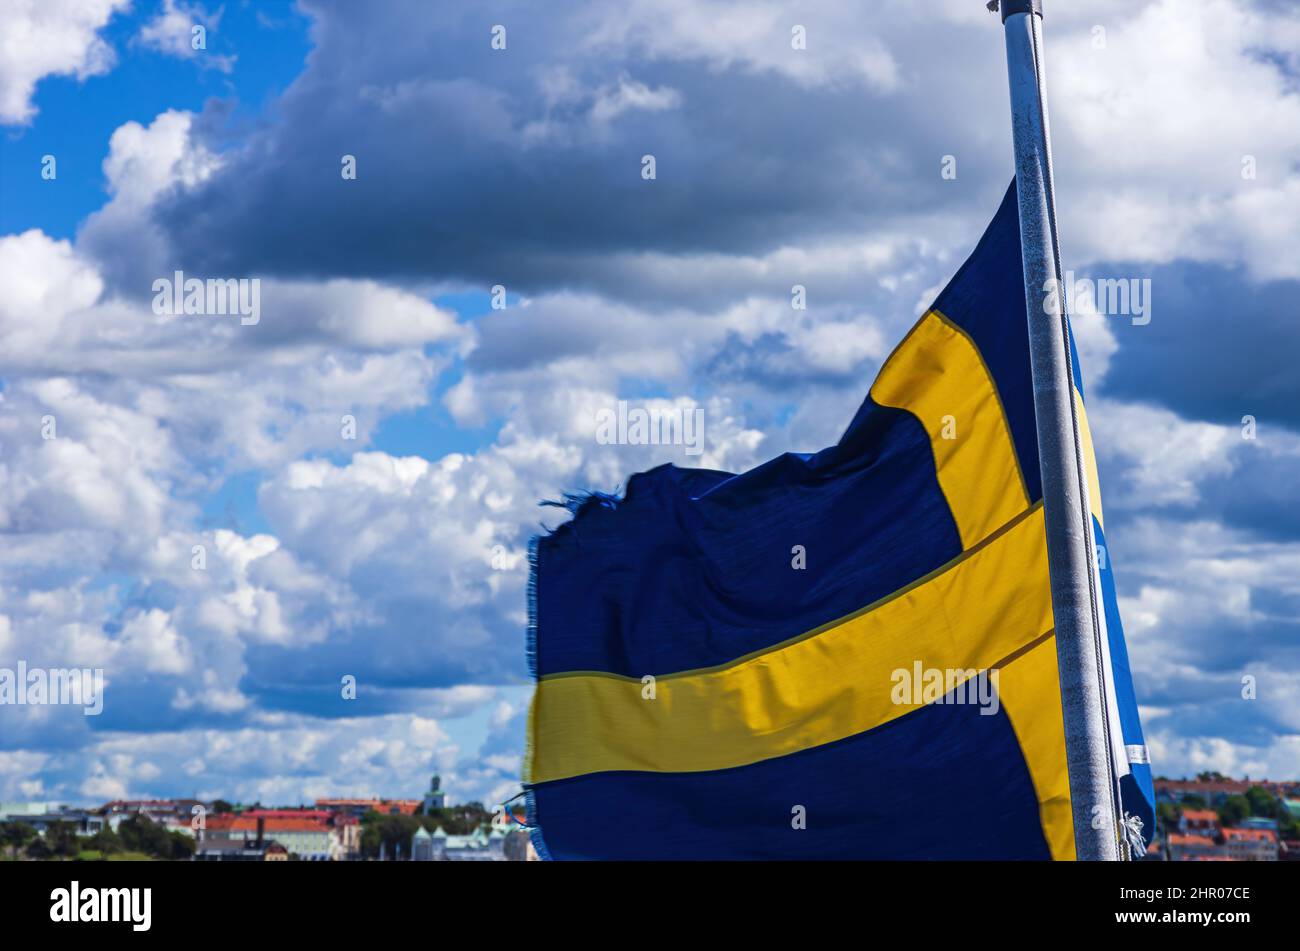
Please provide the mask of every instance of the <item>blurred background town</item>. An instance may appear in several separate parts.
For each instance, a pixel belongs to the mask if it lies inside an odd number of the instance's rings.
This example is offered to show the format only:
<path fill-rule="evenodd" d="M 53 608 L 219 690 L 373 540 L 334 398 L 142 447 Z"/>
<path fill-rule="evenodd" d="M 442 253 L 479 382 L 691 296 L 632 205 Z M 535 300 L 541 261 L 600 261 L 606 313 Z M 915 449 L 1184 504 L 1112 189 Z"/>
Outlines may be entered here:
<path fill-rule="evenodd" d="M 41 802 L 0 802 L 0 860 L 328 861 L 530 861 L 538 859 L 524 827 L 524 813 L 499 806 L 492 810 L 477 802 L 449 806 L 436 774 L 421 799 L 343 798 L 318 799 L 310 805 L 233 804 L 220 799 L 117 800 L 93 807 Z"/>
<path fill-rule="evenodd" d="M 436 774 L 421 799 L 329 798 L 296 805 L 237 804 L 217 799 L 117 800 L 93 807 L 41 802 L 0 802 L 0 860 L 365 861 L 532 861 L 538 858 L 524 826 L 523 808 L 498 806 L 490 809 L 477 801 L 450 806 Z M 1191 780 L 1156 779 L 1158 826 L 1148 845 L 1146 860 L 1181 861 L 1300 861 L 1300 781 L 1232 779 L 1217 773 L 1203 773 Z"/>
<path fill-rule="evenodd" d="M 1300 781 L 1234 780 L 1216 772 L 1200 773 L 1195 780 L 1155 780 L 1158 831 L 1148 848 L 1147 859 L 1173 861 L 1300 861 Z"/>

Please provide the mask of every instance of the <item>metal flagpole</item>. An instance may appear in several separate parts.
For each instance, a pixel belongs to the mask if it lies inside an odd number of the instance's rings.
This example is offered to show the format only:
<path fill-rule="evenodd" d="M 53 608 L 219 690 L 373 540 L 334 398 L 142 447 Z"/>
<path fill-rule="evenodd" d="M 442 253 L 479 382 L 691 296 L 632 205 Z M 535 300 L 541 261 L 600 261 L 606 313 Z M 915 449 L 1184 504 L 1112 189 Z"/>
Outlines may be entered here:
<path fill-rule="evenodd" d="M 1119 860 L 1119 810 L 1107 717 L 1093 547 L 1086 475 L 1080 445 L 1055 216 L 1048 119 L 1041 42 L 1042 0 L 1001 0 L 1007 57 L 1031 362 L 1059 672 L 1077 858 L 1081 860 Z M 1045 304 L 1050 296 L 1061 305 L 1054 312 Z"/>

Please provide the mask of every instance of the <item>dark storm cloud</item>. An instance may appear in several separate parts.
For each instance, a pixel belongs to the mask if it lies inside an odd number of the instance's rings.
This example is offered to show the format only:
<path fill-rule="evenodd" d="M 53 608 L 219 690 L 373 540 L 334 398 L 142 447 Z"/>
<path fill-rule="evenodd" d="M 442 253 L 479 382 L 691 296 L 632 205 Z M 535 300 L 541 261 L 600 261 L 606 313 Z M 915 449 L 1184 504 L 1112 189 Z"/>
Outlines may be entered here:
<path fill-rule="evenodd" d="M 897 217 L 943 205 L 948 215 L 984 215 L 988 196 L 1005 182 L 1009 167 L 1000 44 L 973 44 L 956 28 L 937 28 L 928 37 L 924 63 L 944 62 L 946 69 L 922 69 L 916 53 L 895 49 L 907 96 L 853 79 L 811 86 L 772 72 L 648 56 L 633 45 L 586 46 L 587 10 L 505 4 L 493 9 L 412 17 L 410 4 L 308 3 L 316 17 L 314 50 L 307 69 L 277 106 L 278 121 L 257 134 L 200 190 L 174 197 L 155 211 L 184 265 L 197 271 L 463 279 L 536 290 L 563 285 L 592 287 L 603 256 L 623 251 L 753 253 L 820 234 L 870 231 Z M 959 182 L 941 180 L 938 170 L 943 154 L 959 155 Z M 508 23 L 508 50 L 489 49 L 490 26 Z M 339 159 L 356 155 L 358 180 L 342 180 Z M 641 180 L 641 156 L 657 157 L 657 181 Z M 631 87 L 640 90 L 640 107 L 618 97 Z"/>
<path fill-rule="evenodd" d="M 1292 457 L 1266 461 L 1244 466 L 1230 477 L 1211 479 L 1201 487 L 1203 512 L 1211 513 L 1228 525 L 1248 530 L 1269 541 L 1300 541 L 1300 507 L 1295 503 L 1300 496 L 1300 459 Z"/>
<path fill-rule="evenodd" d="M 1151 278 L 1152 316 L 1149 324 L 1138 327 L 1118 317 L 1112 328 L 1121 347 L 1112 359 L 1103 389 L 1109 397 L 1161 404 L 1189 419 L 1240 426 L 1243 415 L 1255 416 L 1261 434 L 1273 427 L 1300 428 L 1300 350 L 1296 345 L 1296 330 L 1300 320 L 1300 280 L 1253 282 L 1240 270 L 1209 264 L 1182 261 L 1160 267 L 1101 264 L 1092 269 L 1098 275 L 1140 274 Z"/>

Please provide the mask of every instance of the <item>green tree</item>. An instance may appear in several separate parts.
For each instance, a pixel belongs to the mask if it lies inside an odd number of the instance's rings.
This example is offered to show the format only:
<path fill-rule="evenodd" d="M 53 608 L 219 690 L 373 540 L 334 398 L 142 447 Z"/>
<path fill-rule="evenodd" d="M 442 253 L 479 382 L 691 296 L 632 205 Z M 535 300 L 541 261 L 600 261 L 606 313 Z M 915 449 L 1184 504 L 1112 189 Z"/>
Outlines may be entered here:
<path fill-rule="evenodd" d="M 1232 795 L 1226 799 L 1218 811 L 1221 822 L 1226 826 L 1236 826 L 1251 813 L 1250 801 L 1243 795 Z"/>
<path fill-rule="evenodd" d="M 0 826 L 0 841 L 5 847 L 11 857 L 16 857 L 37 835 L 36 831 L 29 825 L 22 822 L 2 822 Z"/>
<path fill-rule="evenodd" d="M 1181 810 L 1176 804 L 1165 802 L 1159 802 L 1156 810 L 1157 818 L 1157 828 L 1166 835 L 1175 830 L 1181 817 Z"/>
<path fill-rule="evenodd" d="M 164 857 L 174 860 L 189 860 L 196 850 L 197 843 L 194 838 L 181 832 L 173 830 L 168 833 L 170 841 L 168 854 Z"/>
<path fill-rule="evenodd" d="M 75 856 L 81 849 L 80 842 L 74 825 L 60 820 L 56 820 L 49 823 L 44 834 L 45 843 L 53 856 L 61 858 Z"/>
<path fill-rule="evenodd" d="M 233 807 L 231 803 L 221 799 L 215 799 L 212 804 L 212 809 L 215 814 L 225 814 L 233 811 Z"/>
<path fill-rule="evenodd" d="M 88 839 L 87 848 L 93 850 L 98 851 L 105 855 L 114 854 L 123 851 L 123 845 L 121 839 L 111 827 L 106 825 Z"/>
<path fill-rule="evenodd" d="M 147 816 L 138 813 L 121 822 L 118 828 L 118 834 L 124 848 L 128 851 L 141 852 L 154 857 L 170 858 L 172 851 L 171 839 L 166 829 L 159 824 L 154 822 Z"/>
<path fill-rule="evenodd" d="M 492 819 L 492 814 L 480 802 L 473 802 L 433 811 L 431 818 L 449 834 L 462 835 L 470 834 Z"/>
<path fill-rule="evenodd" d="M 400 852 L 403 857 L 409 856 L 412 836 L 423 823 L 421 817 L 404 815 L 386 815 L 371 811 L 362 818 L 361 850 L 365 857 L 378 858 L 382 847 L 387 857 L 391 859 L 396 855 L 400 845 Z"/>
<path fill-rule="evenodd" d="M 1253 786 L 1246 792 L 1245 797 L 1248 801 L 1251 815 L 1270 818 L 1278 818 L 1278 813 L 1282 806 L 1274 795 L 1265 788 L 1258 786 Z"/>
<path fill-rule="evenodd" d="M 1295 839 L 1300 838 L 1300 822 L 1283 806 L 1279 812 L 1278 818 L 1279 830 L 1279 836 L 1283 839 Z"/>

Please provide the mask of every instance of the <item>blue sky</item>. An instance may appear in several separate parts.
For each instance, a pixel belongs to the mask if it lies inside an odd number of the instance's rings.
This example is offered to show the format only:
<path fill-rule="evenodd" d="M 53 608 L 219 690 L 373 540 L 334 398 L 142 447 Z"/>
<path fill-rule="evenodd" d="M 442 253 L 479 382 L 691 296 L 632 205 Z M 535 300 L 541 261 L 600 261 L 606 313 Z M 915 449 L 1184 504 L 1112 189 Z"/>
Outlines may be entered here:
<path fill-rule="evenodd" d="M 292 802 L 329 794 L 416 795 L 438 770 L 455 798 L 497 800 L 516 789 L 527 689 L 522 649 L 527 538 L 552 515 L 535 503 L 580 488 L 616 489 L 629 474 L 666 461 L 738 471 L 786 450 L 813 451 L 836 440 L 887 353 L 971 249 L 1011 177 L 1004 62 L 997 22 L 972 0 L 870 10 L 839 0 L 578 1 L 558 10 L 507 0 L 478 4 L 53 0 L 6 5 L 0 29 L 32 40 L 0 51 L 0 508 L 0 665 L 103 666 L 110 681 L 102 717 L 63 708 L 5 708 L 0 736 L 0 799 L 75 799 L 194 794 Z M 1125 623 L 1155 771 L 1300 776 L 1300 520 L 1294 515 L 1300 442 L 1300 375 L 1293 373 L 1300 232 L 1300 15 L 1285 3 L 1112 2 L 1050 13 L 1047 50 L 1065 264 L 1082 275 L 1152 280 L 1152 322 L 1084 315 L 1076 322 Z M 705 409 L 705 451 L 597 444 L 594 417 L 621 398 Z M 151 283 L 179 268 L 191 276 L 261 280 L 261 321 L 157 316 Z M 794 283 L 808 287 L 808 311 L 789 308 Z M 793 24 L 807 27 L 808 49 L 790 49 Z M 358 699 L 341 698 L 342 676 L 357 677 Z M 656 180 L 640 177 L 643 155 L 656 156 Z M 506 49 L 491 48 L 493 25 L 507 27 Z M 489 306 L 492 286 L 506 287 L 506 309 Z M 1257 699 L 1241 698 L 1242 677 L 1256 678 Z M 355 181 L 339 174 L 344 155 L 356 157 Z M 206 28 L 206 49 L 191 48 L 193 26 Z"/>

